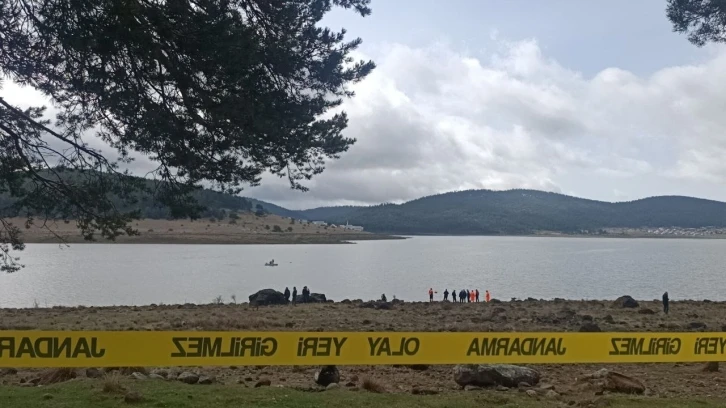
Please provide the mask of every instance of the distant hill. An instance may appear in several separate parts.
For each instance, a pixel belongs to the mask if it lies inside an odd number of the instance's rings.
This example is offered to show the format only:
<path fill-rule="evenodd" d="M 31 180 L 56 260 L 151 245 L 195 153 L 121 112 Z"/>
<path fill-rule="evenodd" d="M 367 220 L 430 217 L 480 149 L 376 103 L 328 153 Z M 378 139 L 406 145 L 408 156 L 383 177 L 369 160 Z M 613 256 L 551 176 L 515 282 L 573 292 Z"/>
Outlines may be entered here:
<path fill-rule="evenodd" d="M 548 231 L 568 233 L 606 228 L 676 227 L 691 228 L 708 227 L 726 227 L 726 203 L 689 197 L 675 196 L 652 197 L 628 202 L 613 203 L 579 198 L 553 193 L 531 190 L 516 189 L 507 191 L 473 190 L 447 193 L 425 197 L 401 204 L 389 204 L 367 207 L 326 207 L 294 212 L 291 216 L 299 218 L 320 220 L 338 224 L 350 223 L 363 226 L 367 231 L 398 234 L 528 234 L 540 231 Z"/>

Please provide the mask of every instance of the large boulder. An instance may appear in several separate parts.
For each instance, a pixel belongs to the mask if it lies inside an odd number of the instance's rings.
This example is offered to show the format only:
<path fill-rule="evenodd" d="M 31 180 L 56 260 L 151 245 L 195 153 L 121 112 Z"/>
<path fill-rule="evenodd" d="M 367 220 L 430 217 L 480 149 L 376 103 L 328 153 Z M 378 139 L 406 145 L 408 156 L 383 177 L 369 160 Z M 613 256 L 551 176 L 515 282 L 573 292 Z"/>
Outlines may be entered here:
<path fill-rule="evenodd" d="M 336 366 L 332 365 L 323 367 L 315 373 L 314 379 L 317 384 L 326 387 L 331 384 L 339 383 L 340 379 L 340 375 L 339 371 Z"/>
<path fill-rule="evenodd" d="M 454 369 L 454 379 L 457 384 L 463 387 L 469 385 L 482 387 L 502 385 L 508 387 L 516 387 L 518 384 L 523 383 L 534 385 L 538 383 L 540 379 L 540 373 L 536 370 L 527 367 L 503 364 L 497 364 L 493 365 L 457 365 Z"/>
<path fill-rule="evenodd" d="M 264 289 L 259 291 L 254 294 L 249 296 L 249 300 L 250 304 L 259 305 L 282 305 L 287 304 L 284 294 L 280 292 L 273 289 Z"/>
<path fill-rule="evenodd" d="M 309 303 L 326 303 L 327 299 L 325 294 L 315 293 L 311 293 L 309 297 Z M 303 303 L 303 297 L 300 293 L 295 299 L 297 303 Z"/>
<path fill-rule="evenodd" d="M 613 304 L 614 307 L 623 308 L 638 308 L 639 304 L 635 299 L 630 296 L 625 295 L 627 296 L 622 296 L 615 300 Z"/>

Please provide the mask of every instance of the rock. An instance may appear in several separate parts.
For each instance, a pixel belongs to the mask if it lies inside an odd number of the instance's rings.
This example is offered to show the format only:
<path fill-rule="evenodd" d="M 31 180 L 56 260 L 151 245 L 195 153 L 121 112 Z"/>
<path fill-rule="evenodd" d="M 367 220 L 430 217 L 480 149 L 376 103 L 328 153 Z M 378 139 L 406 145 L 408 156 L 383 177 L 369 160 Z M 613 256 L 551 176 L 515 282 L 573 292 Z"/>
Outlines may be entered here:
<path fill-rule="evenodd" d="M 597 380 L 604 380 L 604 382 L 598 381 L 598 385 L 602 383 L 602 389 L 607 391 L 630 394 L 643 394 L 645 390 L 645 385 L 640 380 L 606 369 L 602 369 L 582 378 L 587 381 Z"/>
<path fill-rule="evenodd" d="M 314 378 L 315 383 L 322 386 L 326 387 L 330 384 L 340 382 L 340 375 L 339 371 L 336 366 L 332 365 L 323 367 L 315 373 Z"/>
<path fill-rule="evenodd" d="M 259 291 L 254 294 L 249 296 L 249 300 L 250 304 L 262 306 L 267 305 L 284 305 L 288 303 L 285 298 L 283 293 L 280 292 L 273 289 L 264 289 Z"/>
<path fill-rule="evenodd" d="M 370 301 L 362 303 L 357 307 L 362 308 L 373 309 L 376 307 L 375 302 L 371 301 Z"/>
<path fill-rule="evenodd" d="M 133 372 L 130 377 L 136 380 L 146 380 L 148 377 L 145 375 L 139 372 Z"/>
<path fill-rule="evenodd" d="M 531 389 L 526 391 L 526 394 L 531 397 L 537 398 L 538 396 L 537 392 L 535 390 L 531 390 Z"/>
<path fill-rule="evenodd" d="M 330 390 L 339 389 L 340 387 L 338 383 L 331 383 L 326 386 L 326 390 Z"/>
<path fill-rule="evenodd" d="M 540 373 L 533 369 L 521 366 L 502 364 L 494 365 L 458 365 L 454 367 L 454 381 L 461 386 L 471 385 L 480 386 L 489 386 L 502 385 L 508 387 L 516 387 L 519 383 L 524 382 L 531 384 L 537 384 L 540 379 Z"/>
<path fill-rule="evenodd" d="M 500 392 L 507 391 L 511 388 L 507 387 L 500 385 L 499 385 L 496 387 L 496 391 L 502 391 Z"/>
<path fill-rule="evenodd" d="M 551 389 L 545 393 L 545 397 L 551 399 L 556 399 L 560 397 L 560 395 L 555 391 Z"/>
<path fill-rule="evenodd" d="M 169 377 L 169 371 L 164 369 L 156 369 L 151 371 L 151 374 L 155 374 L 162 377 L 167 378 Z"/>
<path fill-rule="evenodd" d="M 0 370 L 0 376 L 5 376 L 16 375 L 18 372 L 18 370 L 14 368 L 7 368 Z"/>
<path fill-rule="evenodd" d="M 350 377 L 350 381 L 356 382 L 359 381 L 359 377 L 357 375 L 353 375 Z"/>
<path fill-rule="evenodd" d="M 376 302 L 375 305 L 375 309 L 378 310 L 390 310 L 393 308 L 393 304 L 389 302 Z"/>
<path fill-rule="evenodd" d="M 354 387 L 356 386 L 355 382 L 350 381 L 345 384 L 346 387 Z"/>
<path fill-rule="evenodd" d="M 530 384 L 526 382 L 521 382 L 517 385 L 519 389 L 520 388 L 530 388 L 532 387 L 531 384 Z"/>
<path fill-rule="evenodd" d="M 479 391 L 484 389 L 478 386 L 470 385 L 466 385 L 465 387 L 464 385 L 464 390 L 467 391 Z"/>
<path fill-rule="evenodd" d="M 189 372 L 182 372 L 177 378 L 178 381 L 188 384 L 195 384 L 199 381 L 199 377 L 197 374 Z"/>
<path fill-rule="evenodd" d="M 204 385 L 208 385 L 212 384 L 216 381 L 215 377 L 207 376 L 203 376 L 199 378 L 198 384 Z"/>
<path fill-rule="evenodd" d="M 612 315 L 606 315 L 603 319 L 606 323 L 613 324 L 615 323 L 614 319 Z"/>
<path fill-rule="evenodd" d="M 703 369 L 704 372 L 718 372 L 719 370 L 719 363 L 717 362 L 708 362 Z"/>
<path fill-rule="evenodd" d="M 53 399 L 53 395 L 45 393 L 42 397 L 44 400 L 48 400 Z"/>
<path fill-rule="evenodd" d="M 550 384 L 541 384 L 539 388 L 539 389 L 544 390 L 553 390 L 555 389 L 554 385 Z"/>
<path fill-rule="evenodd" d="M 128 392 L 124 395 L 124 402 L 131 404 L 139 403 L 143 401 L 143 397 L 140 393 L 132 391 Z"/>
<path fill-rule="evenodd" d="M 309 297 L 308 303 L 325 303 L 327 302 L 326 295 L 318 293 L 311 293 Z M 300 293 L 295 299 L 297 304 L 298 303 L 304 303 L 303 301 L 303 297 Z"/>
<path fill-rule="evenodd" d="M 439 391 L 431 389 L 423 389 L 415 388 L 412 390 L 412 394 L 417 395 L 435 395 L 439 394 Z"/>
<path fill-rule="evenodd" d="M 502 301 L 498 299 L 494 298 L 493 297 L 490 301 L 490 303 L 498 304 L 503 302 Z"/>
<path fill-rule="evenodd" d="M 622 296 L 617 299 L 613 304 L 614 307 L 623 308 L 637 308 L 639 307 L 639 303 L 634 299 L 630 296 L 625 295 L 627 296 Z"/>
<path fill-rule="evenodd" d="M 601 331 L 600 327 L 596 324 L 592 322 L 586 322 L 580 327 L 579 332 L 601 332 Z"/>
<path fill-rule="evenodd" d="M 254 386 L 254 388 L 258 388 L 271 385 L 271 380 L 267 379 L 261 379 L 263 380 L 259 380 Z"/>
<path fill-rule="evenodd" d="M 651 309 L 647 308 L 643 308 L 638 311 L 639 314 L 648 315 L 654 315 L 655 313 L 656 312 Z"/>
<path fill-rule="evenodd" d="M 415 365 L 411 365 L 405 366 L 412 370 L 419 371 L 425 371 L 429 369 L 429 365 L 419 364 Z"/>
<path fill-rule="evenodd" d="M 95 379 L 102 378 L 105 374 L 100 370 L 96 368 L 87 368 L 85 372 L 86 377 L 89 378 Z"/>
<path fill-rule="evenodd" d="M 592 315 L 581 315 L 581 319 L 584 321 L 591 322 L 594 320 Z"/>
<path fill-rule="evenodd" d="M 704 329 L 708 326 L 704 323 L 700 322 L 692 322 L 687 325 L 688 329 L 696 330 L 700 329 Z"/>
<path fill-rule="evenodd" d="M 148 375 L 149 379 L 160 380 L 166 380 L 166 378 L 158 374 L 152 373 Z"/>

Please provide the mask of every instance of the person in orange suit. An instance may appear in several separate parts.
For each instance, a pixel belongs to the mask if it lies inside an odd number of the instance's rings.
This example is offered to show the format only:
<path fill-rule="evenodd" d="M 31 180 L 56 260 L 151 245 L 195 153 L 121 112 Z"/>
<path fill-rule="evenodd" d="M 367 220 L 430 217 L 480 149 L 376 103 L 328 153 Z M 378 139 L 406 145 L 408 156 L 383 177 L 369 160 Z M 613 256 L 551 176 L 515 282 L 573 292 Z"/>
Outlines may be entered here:
<path fill-rule="evenodd" d="M 485 300 L 486 302 L 490 302 L 491 299 L 490 294 L 488 290 L 486 290 L 485 293 Z"/>

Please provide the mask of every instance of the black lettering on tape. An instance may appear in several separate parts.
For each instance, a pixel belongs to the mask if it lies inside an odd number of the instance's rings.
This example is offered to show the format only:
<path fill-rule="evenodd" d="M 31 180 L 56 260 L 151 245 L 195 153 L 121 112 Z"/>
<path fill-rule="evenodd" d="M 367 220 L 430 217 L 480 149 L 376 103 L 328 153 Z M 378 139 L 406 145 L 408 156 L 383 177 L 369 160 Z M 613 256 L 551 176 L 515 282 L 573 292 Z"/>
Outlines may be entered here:
<path fill-rule="evenodd" d="M 177 350 L 171 353 L 171 357 L 176 358 L 240 357 L 268 357 L 275 354 L 278 347 L 277 340 L 271 337 L 234 337 L 230 338 L 228 342 L 222 337 L 193 337 L 189 338 L 183 337 L 173 337 L 172 342 Z"/>
<path fill-rule="evenodd" d="M 368 337 L 370 356 L 411 356 L 416 355 L 420 347 L 420 342 L 418 338 L 410 338 L 402 337 L 398 344 L 391 344 L 390 338 L 386 337 Z"/>
<path fill-rule="evenodd" d="M 27 337 L 22 337 L 18 339 L 11 337 L 2 337 L 0 340 L 0 358 L 10 358 L 55 359 L 63 357 L 66 358 L 102 358 L 105 354 L 106 350 L 100 347 L 97 337 L 80 337 L 74 342 L 73 338 L 69 337 L 41 337 L 34 339 Z"/>
<path fill-rule="evenodd" d="M 648 339 L 640 337 L 615 337 L 611 339 L 611 346 L 610 355 L 619 355 L 634 356 L 641 355 L 645 356 L 654 355 L 668 355 L 679 354 L 681 347 L 681 339 L 676 337 L 668 337 L 652 338 Z"/>
<path fill-rule="evenodd" d="M 466 354 L 468 356 L 474 355 L 477 356 L 544 356 L 553 355 L 557 356 L 566 355 L 567 349 L 563 343 L 563 338 L 559 337 L 531 337 L 521 338 L 517 337 L 511 338 L 474 338 L 470 344 Z"/>

